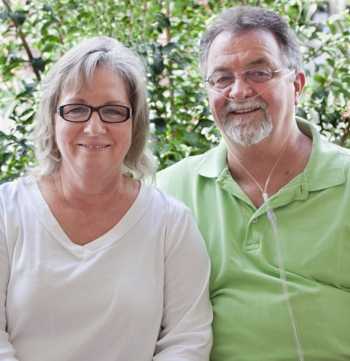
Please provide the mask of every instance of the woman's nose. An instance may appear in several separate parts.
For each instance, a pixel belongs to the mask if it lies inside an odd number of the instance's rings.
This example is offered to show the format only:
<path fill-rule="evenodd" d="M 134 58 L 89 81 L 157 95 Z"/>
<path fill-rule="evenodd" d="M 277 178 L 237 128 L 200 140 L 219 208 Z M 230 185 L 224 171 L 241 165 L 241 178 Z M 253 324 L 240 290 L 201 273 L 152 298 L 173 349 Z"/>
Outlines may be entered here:
<path fill-rule="evenodd" d="M 106 127 L 105 123 L 101 120 L 98 112 L 97 111 L 93 111 L 90 118 L 86 123 L 84 129 L 84 133 L 91 135 L 102 134 L 106 133 Z"/>

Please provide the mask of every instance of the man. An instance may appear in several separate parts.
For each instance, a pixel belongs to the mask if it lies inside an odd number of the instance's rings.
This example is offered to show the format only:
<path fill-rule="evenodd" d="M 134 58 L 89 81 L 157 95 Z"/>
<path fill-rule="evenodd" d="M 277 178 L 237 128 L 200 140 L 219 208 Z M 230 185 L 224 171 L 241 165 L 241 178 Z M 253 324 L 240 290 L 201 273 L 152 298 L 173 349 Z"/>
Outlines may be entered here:
<path fill-rule="evenodd" d="M 206 242 L 212 263 L 211 296 L 214 312 L 214 344 L 211 361 L 333 361 L 350 360 L 350 152 L 324 141 L 310 123 L 295 119 L 295 108 L 305 83 L 305 77 L 301 67 L 299 48 L 294 34 L 277 14 L 261 8 L 251 7 L 239 7 L 226 10 L 216 18 L 201 39 L 201 67 L 206 83 L 210 107 L 222 137 L 222 144 L 202 155 L 188 158 L 159 173 L 157 179 L 158 186 L 186 203 L 193 211 Z"/>

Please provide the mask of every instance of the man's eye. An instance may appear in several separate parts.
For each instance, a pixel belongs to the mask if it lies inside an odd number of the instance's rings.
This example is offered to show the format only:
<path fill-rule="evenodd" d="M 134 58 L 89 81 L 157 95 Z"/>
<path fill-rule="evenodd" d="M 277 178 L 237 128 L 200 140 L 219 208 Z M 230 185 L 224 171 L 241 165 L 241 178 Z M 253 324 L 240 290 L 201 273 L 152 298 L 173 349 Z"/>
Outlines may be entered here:
<path fill-rule="evenodd" d="M 250 70 L 246 72 L 246 78 L 253 81 L 261 82 L 265 81 L 270 80 L 272 75 L 271 71 L 267 70 L 263 70 L 255 69 L 254 70 Z"/>
<path fill-rule="evenodd" d="M 214 77 L 212 80 L 214 86 L 224 87 L 234 82 L 234 77 L 231 75 L 224 75 L 222 76 Z"/>
<path fill-rule="evenodd" d="M 217 82 L 222 83 L 224 83 L 232 80 L 232 77 L 230 76 L 223 76 L 219 78 L 218 77 Z"/>

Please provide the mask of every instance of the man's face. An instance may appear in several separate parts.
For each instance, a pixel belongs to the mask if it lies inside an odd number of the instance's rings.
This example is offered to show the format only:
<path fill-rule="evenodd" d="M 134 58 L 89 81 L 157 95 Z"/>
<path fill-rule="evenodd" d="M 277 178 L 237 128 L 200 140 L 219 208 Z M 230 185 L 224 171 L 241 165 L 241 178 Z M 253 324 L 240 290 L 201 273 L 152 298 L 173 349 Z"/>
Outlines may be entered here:
<path fill-rule="evenodd" d="M 285 139 L 294 117 L 294 110 L 296 99 L 296 93 L 301 90 L 304 83 L 303 73 L 296 74 L 288 68 L 275 38 L 269 31 L 251 31 L 233 35 L 227 32 L 222 32 L 216 37 L 209 50 L 207 65 L 207 78 L 214 79 L 223 88 L 218 91 L 208 85 L 209 103 L 217 125 L 227 140 L 231 143 L 247 146 L 258 143 L 273 136 L 280 137 L 280 141 Z M 260 82 L 258 77 L 265 73 L 272 74 L 270 80 Z M 226 82 L 230 83 L 230 79 L 234 81 L 232 86 L 225 87 Z"/>

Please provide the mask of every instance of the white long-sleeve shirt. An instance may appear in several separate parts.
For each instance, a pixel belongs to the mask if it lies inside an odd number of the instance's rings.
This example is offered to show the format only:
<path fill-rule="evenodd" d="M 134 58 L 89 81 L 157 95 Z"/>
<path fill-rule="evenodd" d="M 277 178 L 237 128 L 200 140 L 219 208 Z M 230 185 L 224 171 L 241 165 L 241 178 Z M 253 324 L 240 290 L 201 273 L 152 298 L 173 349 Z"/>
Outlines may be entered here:
<path fill-rule="evenodd" d="M 122 220 L 103 236 L 83 246 L 72 243 L 53 215 L 42 196 L 35 179 L 28 177 L 0 186 L 0 361 L 205 361 L 209 359 L 212 315 L 208 296 L 209 262 L 202 240 L 189 212 L 185 207 L 153 188 L 143 184 L 136 200 Z"/>

